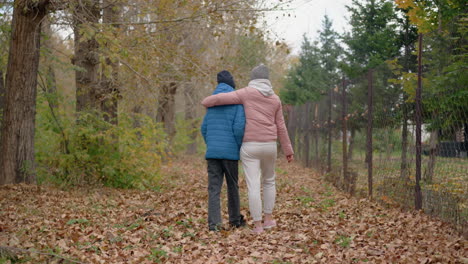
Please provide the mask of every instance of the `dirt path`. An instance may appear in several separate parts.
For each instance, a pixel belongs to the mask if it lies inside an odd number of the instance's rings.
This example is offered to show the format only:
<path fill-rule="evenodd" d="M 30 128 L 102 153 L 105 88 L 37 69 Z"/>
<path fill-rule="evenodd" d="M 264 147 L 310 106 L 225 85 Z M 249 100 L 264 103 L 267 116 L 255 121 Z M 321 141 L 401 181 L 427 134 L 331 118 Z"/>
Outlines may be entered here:
<path fill-rule="evenodd" d="M 278 194 L 275 212 L 279 224 L 277 228 L 260 235 L 252 235 L 249 227 L 215 233 L 207 231 L 207 194 L 205 166 L 203 159 L 181 159 L 163 168 L 164 182 L 160 191 L 117 190 L 113 189 L 73 190 L 65 191 L 46 187 L 14 186 L 0 187 L 0 263 L 9 263 L 6 257 L 2 255 L 2 248 L 11 250 L 20 249 L 30 251 L 18 253 L 20 263 L 73 263 L 62 258 L 84 263 L 314 263 L 468 263 L 468 243 L 443 223 L 417 213 L 403 213 L 397 209 L 388 209 L 365 200 L 350 199 L 327 184 L 309 170 L 280 162 L 277 171 L 277 182 Z M 245 184 L 241 175 L 242 213 L 248 216 L 248 209 Z M 227 221 L 225 197 L 223 193 L 224 220 Z"/>

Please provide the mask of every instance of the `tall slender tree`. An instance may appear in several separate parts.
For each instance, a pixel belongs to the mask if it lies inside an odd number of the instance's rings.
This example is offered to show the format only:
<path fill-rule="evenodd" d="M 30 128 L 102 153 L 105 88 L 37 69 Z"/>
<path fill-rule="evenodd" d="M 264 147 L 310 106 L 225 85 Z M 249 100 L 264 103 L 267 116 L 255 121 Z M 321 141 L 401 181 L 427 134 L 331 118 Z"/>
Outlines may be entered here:
<path fill-rule="evenodd" d="M 368 165 L 368 180 L 369 196 L 372 196 L 372 157 L 373 153 L 372 138 L 372 130 L 374 125 L 373 118 L 373 106 L 388 105 L 388 101 L 384 102 L 383 99 L 388 100 L 383 94 L 388 92 L 388 89 L 382 89 L 387 85 L 376 86 L 374 80 L 380 80 L 385 82 L 388 78 L 375 78 L 374 73 L 374 69 L 385 61 L 396 56 L 399 49 L 396 38 L 395 12 L 393 2 L 388 0 L 379 1 L 377 0 L 353 0 L 351 5 L 346 7 L 351 15 L 350 19 L 351 31 L 345 34 L 344 41 L 348 47 L 348 54 L 347 58 L 349 65 L 345 68 L 348 75 L 353 78 L 361 76 L 367 71 L 368 81 L 368 85 L 354 85 L 355 94 L 367 95 L 367 149 L 366 161 Z M 358 108 L 362 108 L 362 102 L 366 100 L 360 100 L 353 98 L 354 105 L 351 106 L 352 109 Z M 376 107 L 376 109 L 385 109 L 385 107 Z M 383 96 L 373 96 L 381 94 Z"/>
<path fill-rule="evenodd" d="M 325 77 L 321 62 L 320 51 L 316 43 L 311 43 L 309 39 L 304 35 L 299 60 L 299 64 L 290 71 L 286 79 L 285 89 L 280 91 L 280 95 L 285 104 L 301 104 L 310 101 L 317 101 L 328 88 L 326 85 Z"/>
<path fill-rule="evenodd" d="M 56 111 L 58 104 L 57 85 L 56 80 L 56 76 L 54 67 L 53 62 L 53 54 L 52 52 L 54 48 L 53 42 L 53 38 L 52 23 L 50 14 L 43 19 L 42 26 L 42 49 L 45 55 L 43 61 L 42 61 L 44 65 L 42 66 L 43 76 L 40 76 L 41 81 L 40 86 L 42 87 L 46 97 L 47 101 L 50 106 L 52 111 Z"/>
<path fill-rule="evenodd" d="M 4 79 L 4 75 L 3 70 L 0 69 L 0 129 L 1 127 L 3 116 L 3 111 L 5 103 L 5 92 Z"/>
<path fill-rule="evenodd" d="M 466 120 L 468 93 L 468 78 L 465 73 L 467 65 L 467 43 L 466 34 L 468 27 L 466 21 L 467 6 L 466 1 L 460 0 L 448 1 L 426 0 L 397 0 L 396 2 L 399 8 L 407 10 L 409 21 L 418 28 L 418 32 L 424 34 L 424 77 L 426 81 L 422 92 L 424 123 L 428 124 L 427 129 L 431 132 L 429 148 L 430 155 L 424 175 L 424 180 L 431 183 L 435 169 L 438 140 L 443 139 L 454 140 L 456 131 L 461 131 Z M 410 100 L 414 100 L 414 86 L 405 90 Z"/>
<path fill-rule="evenodd" d="M 413 54 L 415 50 L 417 38 L 417 28 L 411 24 L 408 14 L 409 9 L 400 9 L 398 21 L 399 27 L 398 39 L 404 51 L 403 55 L 399 59 L 399 63 L 402 67 L 403 72 L 407 73 L 412 72 L 416 72 L 417 60 L 416 62 L 417 57 Z M 401 108 L 402 112 L 401 114 L 402 120 L 401 130 L 402 142 L 401 146 L 402 150 L 401 159 L 400 174 L 400 178 L 407 179 L 409 176 L 408 150 L 409 144 L 408 122 L 410 118 L 411 109 L 413 105 L 409 100 L 408 94 L 405 90 L 404 83 L 400 83 L 402 90 L 401 92 L 402 96 Z"/>
<path fill-rule="evenodd" d="M 113 52 L 116 52 L 115 47 L 113 50 L 108 43 L 107 48 L 105 63 L 102 68 L 99 93 L 98 97 L 100 108 L 104 114 L 105 120 L 113 124 L 117 124 L 118 120 L 117 111 L 118 111 L 119 89 L 120 86 L 119 81 L 119 64 L 117 58 L 109 55 Z M 108 27 L 104 27 L 104 29 L 109 28 L 112 35 L 109 37 L 117 38 L 118 30 L 120 26 L 115 23 L 120 22 L 122 5 L 119 1 L 109 0 L 103 0 L 103 23 L 109 25 Z M 108 42 L 112 41 L 110 38 Z"/>
<path fill-rule="evenodd" d="M 99 45 L 95 37 L 98 32 L 97 27 L 100 17 L 100 0 L 87 0 L 85 1 L 74 2 L 73 11 L 73 27 L 74 33 L 75 51 L 73 59 L 73 64 L 79 68 L 75 73 L 76 87 L 76 109 L 78 112 L 91 109 L 97 109 L 97 91 L 99 87 Z"/>
<path fill-rule="evenodd" d="M 327 171 L 331 171 L 331 158 L 332 136 L 332 100 L 333 90 L 337 85 L 339 77 L 338 76 L 338 59 L 342 53 L 342 49 L 338 43 L 339 34 L 333 30 L 332 22 L 326 14 L 322 21 L 322 28 L 319 32 L 320 54 L 320 58 L 324 72 L 324 81 L 326 86 L 325 89 L 328 89 L 328 118 L 327 122 L 328 126 L 327 167 Z"/>

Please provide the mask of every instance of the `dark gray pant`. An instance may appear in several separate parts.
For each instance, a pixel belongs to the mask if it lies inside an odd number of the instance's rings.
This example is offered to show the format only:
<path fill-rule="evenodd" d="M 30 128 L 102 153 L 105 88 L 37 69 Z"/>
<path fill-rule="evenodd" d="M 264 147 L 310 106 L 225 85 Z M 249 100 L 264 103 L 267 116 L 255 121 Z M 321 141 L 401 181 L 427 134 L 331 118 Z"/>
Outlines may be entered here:
<path fill-rule="evenodd" d="M 208 183 L 208 220 L 209 228 L 212 229 L 218 227 L 222 224 L 220 202 L 220 195 L 222 188 L 224 176 L 226 177 L 227 187 L 229 221 L 231 225 L 236 225 L 241 222 L 240 203 L 238 181 L 238 161 L 217 159 L 207 159 Z"/>

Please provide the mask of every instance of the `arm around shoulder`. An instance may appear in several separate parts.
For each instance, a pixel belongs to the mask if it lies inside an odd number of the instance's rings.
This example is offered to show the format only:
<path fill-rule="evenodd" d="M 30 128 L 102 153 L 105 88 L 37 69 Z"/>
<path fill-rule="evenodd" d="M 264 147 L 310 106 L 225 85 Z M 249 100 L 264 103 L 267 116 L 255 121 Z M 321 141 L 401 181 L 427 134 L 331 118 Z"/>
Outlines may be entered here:
<path fill-rule="evenodd" d="M 221 105 L 240 104 L 242 104 L 242 98 L 240 95 L 240 89 L 239 91 L 235 91 L 227 93 L 221 93 L 214 95 L 209 96 L 202 100 L 202 106 L 209 107 Z"/>

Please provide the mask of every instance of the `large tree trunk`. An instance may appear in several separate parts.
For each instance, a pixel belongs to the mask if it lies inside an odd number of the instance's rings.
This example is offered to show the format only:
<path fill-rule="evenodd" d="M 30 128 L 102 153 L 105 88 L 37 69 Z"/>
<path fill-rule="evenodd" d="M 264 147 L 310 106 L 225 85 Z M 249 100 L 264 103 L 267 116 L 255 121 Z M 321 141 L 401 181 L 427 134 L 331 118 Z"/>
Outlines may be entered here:
<path fill-rule="evenodd" d="M 199 132 L 197 131 L 198 123 L 196 120 L 197 114 L 196 110 L 196 106 L 198 102 L 195 91 L 194 87 L 196 79 L 192 77 L 190 84 L 186 84 L 184 88 L 185 108 L 185 120 L 190 123 L 189 128 L 191 131 L 191 137 L 194 141 L 187 146 L 186 154 L 191 155 L 196 154 L 197 150 L 197 144 L 196 139 Z"/>
<path fill-rule="evenodd" d="M 1 135 L 0 166 L 0 184 L 7 184 L 24 182 L 29 183 L 35 183 L 34 137 L 37 85 L 37 79 L 40 51 L 40 45 L 41 21 L 47 13 L 47 8 L 49 1 L 16 1 L 13 14 L 11 39 L 5 86 L 6 90 L 4 118 Z"/>
<path fill-rule="evenodd" d="M 157 122 L 163 123 L 170 142 L 172 142 L 172 140 L 175 135 L 175 96 L 177 88 L 177 84 L 173 82 L 169 84 L 164 84 L 161 89 L 159 97 L 159 101 L 156 119 Z"/>
<path fill-rule="evenodd" d="M 101 81 L 101 86 L 99 98 L 101 109 L 103 111 L 105 120 L 115 125 L 118 123 L 118 118 L 117 114 L 118 110 L 119 84 L 119 65 L 117 60 L 113 60 L 109 57 L 107 57 Z M 121 7 L 113 0 L 104 0 L 103 5 L 104 5 L 103 16 L 103 22 L 107 24 L 112 24 L 114 31 L 118 30 L 119 26 L 113 23 L 119 21 Z M 117 32 L 114 32 L 116 37 Z"/>
<path fill-rule="evenodd" d="M 97 96 L 96 92 L 98 85 L 98 79 L 99 57 L 98 50 L 99 46 L 94 37 L 84 37 L 83 31 L 91 31 L 85 26 L 90 26 L 99 22 L 100 13 L 99 0 L 91 0 L 89 1 L 79 1 L 83 3 L 75 7 L 74 18 L 74 28 L 75 52 L 73 61 L 74 65 L 80 68 L 75 74 L 76 84 L 76 109 L 78 112 L 88 109 L 97 109 Z"/>

